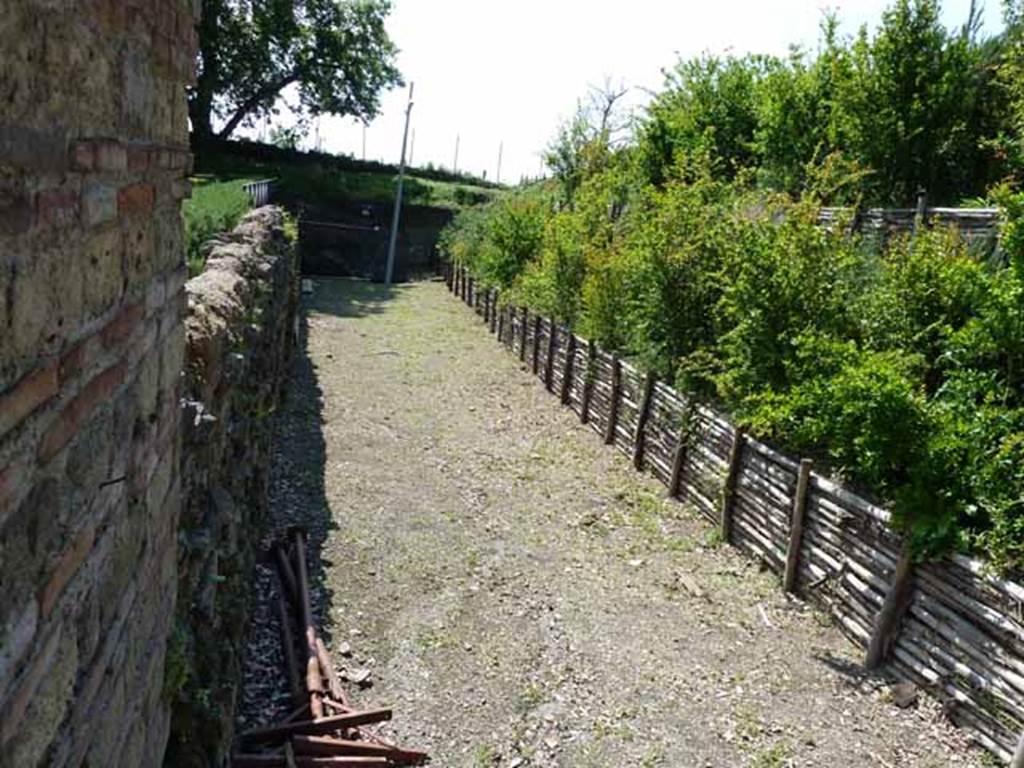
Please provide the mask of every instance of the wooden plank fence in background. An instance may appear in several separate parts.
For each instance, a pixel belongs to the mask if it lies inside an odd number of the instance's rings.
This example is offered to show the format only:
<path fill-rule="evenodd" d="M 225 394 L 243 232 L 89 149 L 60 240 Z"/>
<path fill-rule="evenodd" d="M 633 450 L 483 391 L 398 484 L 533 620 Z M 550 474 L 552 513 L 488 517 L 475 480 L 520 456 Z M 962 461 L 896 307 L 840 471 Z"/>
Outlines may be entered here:
<path fill-rule="evenodd" d="M 826 609 L 846 636 L 865 651 L 865 665 L 888 663 L 891 672 L 926 689 L 942 699 L 953 722 L 967 729 L 976 741 L 1003 760 L 1011 760 L 1024 733 L 1024 585 L 990 575 L 982 561 L 957 554 L 938 562 L 914 564 L 901 537 L 890 528 L 890 512 L 812 470 L 809 460 L 796 460 L 744 433 L 723 416 L 545 318 L 502 302 L 497 292 L 488 292 L 486 303 L 475 298 L 476 285 L 461 268 L 447 267 L 444 278 L 450 290 L 475 309 L 503 343 L 595 432 L 665 484 L 670 494 L 708 518 L 731 544 L 757 558 L 780 575 L 783 587 Z"/>
<path fill-rule="evenodd" d="M 928 226 L 946 226 L 956 228 L 969 244 L 979 244 L 992 251 L 997 247 L 999 235 L 999 208 L 958 208 L 928 207 L 920 205 L 916 208 L 873 208 L 854 211 L 847 208 L 823 208 L 819 210 L 818 223 L 823 226 L 832 226 L 839 220 L 847 221 L 852 229 L 867 234 L 872 234 L 885 238 L 895 234 L 913 231 L 919 218 Z"/>

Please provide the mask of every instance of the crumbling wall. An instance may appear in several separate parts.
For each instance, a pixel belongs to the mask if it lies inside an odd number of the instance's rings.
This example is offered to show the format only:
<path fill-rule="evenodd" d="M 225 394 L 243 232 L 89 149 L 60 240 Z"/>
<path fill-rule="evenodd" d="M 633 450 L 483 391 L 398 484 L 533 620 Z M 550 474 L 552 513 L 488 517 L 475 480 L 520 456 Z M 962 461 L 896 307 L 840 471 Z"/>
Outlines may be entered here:
<path fill-rule="evenodd" d="M 193 79 L 197 3 L 187 0 L 86 0 L 76 3 L 4 0 L 0 14 L 0 766 L 136 766 L 160 764 L 167 738 L 171 713 L 163 689 L 166 647 L 174 609 L 180 482 L 178 468 L 184 270 L 180 210 L 189 162 L 185 85 Z"/>
<path fill-rule="evenodd" d="M 180 523 L 179 606 L 167 677 L 175 705 L 168 763 L 177 766 L 221 766 L 231 737 L 240 671 L 240 652 L 247 623 L 253 566 L 267 504 L 267 487 L 272 415 L 279 400 L 293 344 L 298 280 L 296 249 L 284 231 L 285 218 L 280 209 L 270 206 L 247 213 L 235 230 L 206 245 L 207 261 L 204 272 L 188 282 L 187 346 L 183 406 L 183 478 L 184 506 Z"/>

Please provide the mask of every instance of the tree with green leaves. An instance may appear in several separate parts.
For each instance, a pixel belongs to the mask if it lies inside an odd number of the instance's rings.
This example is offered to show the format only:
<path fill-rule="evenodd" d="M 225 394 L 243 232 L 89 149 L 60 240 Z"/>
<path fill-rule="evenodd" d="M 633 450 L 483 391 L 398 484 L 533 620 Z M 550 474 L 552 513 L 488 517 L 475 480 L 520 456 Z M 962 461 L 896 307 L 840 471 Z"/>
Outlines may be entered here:
<path fill-rule="evenodd" d="M 391 7 L 388 0 L 203 0 L 199 36 L 198 79 L 189 96 L 189 114 L 195 138 L 200 142 L 215 136 L 227 139 L 238 127 L 274 113 L 285 89 L 295 86 L 299 103 L 290 105 L 302 121 L 321 114 L 350 115 L 367 121 L 378 113 L 380 92 L 403 82 L 395 64 L 396 49 L 383 26 Z"/>

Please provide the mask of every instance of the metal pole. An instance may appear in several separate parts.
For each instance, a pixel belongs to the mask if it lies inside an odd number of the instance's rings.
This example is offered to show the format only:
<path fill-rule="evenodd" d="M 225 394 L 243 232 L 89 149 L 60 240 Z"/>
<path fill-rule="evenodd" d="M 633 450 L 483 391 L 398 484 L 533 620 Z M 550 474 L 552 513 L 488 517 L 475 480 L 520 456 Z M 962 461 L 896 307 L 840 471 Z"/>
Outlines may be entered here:
<path fill-rule="evenodd" d="M 500 183 L 503 147 L 503 142 L 499 142 L 499 147 L 497 167 L 497 171 L 495 179 L 496 183 Z"/>
<path fill-rule="evenodd" d="M 365 163 L 366 157 L 366 124 L 364 121 L 362 128 L 362 159 Z"/>
<path fill-rule="evenodd" d="M 414 167 L 414 163 L 413 156 L 414 158 L 415 140 L 416 134 L 413 128 L 410 142 L 409 157 L 408 163 L 410 167 Z"/>
<path fill-rule="evenodd" d="M 409 95 L 399 168 L 399 172 L 387 258 L 385 277 L 385 284 L 392 284 L 395 253 L 402 197 L 405 165 L 406 150 L 411 112 L 413 105 L 413 83 L 410 83 Z"/>
<path fill-rule="evenodd" d="M 453 174 L 457 176 L 458 170 L 458 157 L 460 136 L 457 134 L 456 138 L 453 165 Z"/>

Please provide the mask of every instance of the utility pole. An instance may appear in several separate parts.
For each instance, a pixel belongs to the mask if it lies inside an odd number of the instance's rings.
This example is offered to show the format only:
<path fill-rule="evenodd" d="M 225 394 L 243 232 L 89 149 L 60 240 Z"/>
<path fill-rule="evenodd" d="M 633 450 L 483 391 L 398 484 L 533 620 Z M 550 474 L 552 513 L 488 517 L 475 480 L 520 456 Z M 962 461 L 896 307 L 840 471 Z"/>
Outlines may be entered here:
<path fill-rule="evenodd" d="M 416 134 L 415 129 L 413 129 L 410 143 L 409 156 L 409 161 L 408 163 L 410 167 L 414 167 L 414 161 L 413 161 L 415 145 L 415 140 Z"/>
<path fill-rule="evenodd" d="M 363 122 L 362 129 L 362 159 L 365 163 L 366 157 L 366 131 L 367 127 L 365 122 Z"/>
<path fill-rule="evenodd" d="M 453 174 L 457 176 L 458 170 L 458 161 L 459 145 L 460 137 L 458 133 L 456 137 L 455 148 L 453 166 Z"/>
<path fill-rule="evenodd" d="M 413 83 L 410 82 L 409 94 L 400 160 L 399 171 L 393 215 L 387 257 L 385 276 L 385 284 L 389 286 L 392 282 L 396 245 L 401 207 L 406 153 L 406 144 L 408 137 L 411 112 L 413 105 Z"/>
<path fill-rule="evenodd" d="M 502 154 L 503 152 L 503 141 L 499 143 L 499 148 L 497 166 L 497 170 L 495 178 L 495 183 L 500 183 L 501 177 Z"/>

